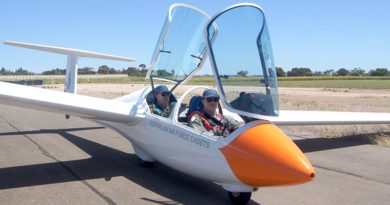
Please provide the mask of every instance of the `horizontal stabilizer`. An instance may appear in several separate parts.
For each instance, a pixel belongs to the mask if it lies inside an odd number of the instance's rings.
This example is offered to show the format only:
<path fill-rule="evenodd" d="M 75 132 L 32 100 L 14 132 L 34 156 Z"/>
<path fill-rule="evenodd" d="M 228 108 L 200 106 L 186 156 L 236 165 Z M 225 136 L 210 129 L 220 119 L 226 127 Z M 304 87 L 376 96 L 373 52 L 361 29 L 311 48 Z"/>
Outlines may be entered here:
<path fill-rule="evenodd" d="M 298 111 L 284 110 L 280 110 L 278 117 L 264 117 L 263 119 L 269 120 L 275 124 L 280 125 L 338 125 L 361 124 L 390 124 L 390 113 L 356 112 L 345 112 L 323 111 Z"/>
<path fill-rule="evenodd" d="M 59 113 L 86 118 L 90 118 L 100 120 L 128 123 L 133 123 L 136 116 L 136 109 L 133 110 L 135 103 L 115 101 L 116 100 L 110 100 L 87 96 L 73 94 L 39 88 L 20 85 L 10 83 L 0 82 L 0 104 L 15 106 Z"/>
<path fill-rule="evenodd" d="M 105 54 L 87 51 L 82 50 L 59 47 L 58 47 L 43 45 L 25 43 L 19 42 L 9 41 L 5 41 L 4 44 L 7 45 L 21 47 L 38 50 L 55 53 L 67 55 L 72 55 L 80 57 L 84 57 L 95 58 L 112 60 L 123 61 L 127 61 L 131 62 L 136 60 L 133 58 L 128 58 L 124 57 Z"/>

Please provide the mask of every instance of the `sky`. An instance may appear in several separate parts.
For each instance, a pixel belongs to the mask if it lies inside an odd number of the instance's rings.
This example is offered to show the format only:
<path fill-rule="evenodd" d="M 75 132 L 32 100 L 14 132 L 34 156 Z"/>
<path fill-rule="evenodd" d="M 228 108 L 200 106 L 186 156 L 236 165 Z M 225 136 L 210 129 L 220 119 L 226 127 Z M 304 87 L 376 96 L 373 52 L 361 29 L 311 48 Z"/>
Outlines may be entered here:
<path fill-rule="evenodd" d="M 46 0 L 0 0 L 0 43 L 6 40 L 78 49 L 135 58 L 136 62 L 118 62 L 106 60 L 80 58 L 79 67 L 92 67 L 96 69 L 101 65 L 107 65 L 116 69 L 121 69 L 142 64 L 149 64 L 170 5 L 178 1 L 168 0 Z M 367 71 L 378 68 L 390 68 L 390 11 L 390 1 L 384 0 L 330 0 L 324 1 L 302 0 L 256 0 L 251 2 L 260 5 L 265 12 L 272 43 L 275 65 L 287 71 L 294 67 L 307 67 L 315 71 L 344 68 L 351 69 L 359 67 Z M 66 65 L 66 56 L 27 49 L 0 44 L 0 67 L 12 70 L 22 68 L 36 73 L 57 68 L 65 69 Z M 235 0 L 184 0 L 179 2 L 194 6 L 213 16 L 228 6 L 242 2 Z"/>

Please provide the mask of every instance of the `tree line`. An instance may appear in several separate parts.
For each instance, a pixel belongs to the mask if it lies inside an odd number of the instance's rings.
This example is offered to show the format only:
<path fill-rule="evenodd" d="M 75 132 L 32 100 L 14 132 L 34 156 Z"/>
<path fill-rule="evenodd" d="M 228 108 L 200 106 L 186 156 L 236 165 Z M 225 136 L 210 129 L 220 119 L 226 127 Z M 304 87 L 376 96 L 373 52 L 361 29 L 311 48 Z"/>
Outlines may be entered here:
<path fill-rule="evenodd" d="M 298 67 L 293 68 L 289 71 L 285 72 L 282 67 L 277 67 L 276 69 L 278 78 L 279 77 L 283 77 L 302 76 L 389 76 L 390 74 L 389 70 L 386 68 L 378 68 L 371 70 L 367 72 L 364 70 L 360 68 L 354 68 L 350 70 L 343 68 L 341 68 L 337 70 L 332 69 L 328 69 L 324 71 L 317 71 L 313 72 L 310 68 L 296 68 Z"/>
<path fill-rule="evenodd" d="M 324 71 L 313 71 L 309 68 L 299 68 L 297 67 L 293 68 L 289 71 L 285 72 L 282 67 L 276 67 L 276 72 L 278 77 L 307 76 L 390 76 L 390 71 L 386 68 L 378 68 L 371 70 L 367 72 L 360 68 L 354 68 L 350 70 L 343 68 L 336 70 L 332 69 L 328 69 Z M 82 75 L 91 74 L 126 74 L 129 76 L 144 76 L 147 74 L 147 70 L 145 64 L 142 64 L 137 67 L 129 67 L 126 69 L 118 70 L 114 68 L 110 67 L 106 65 L 101 65 L 95 72 L 95 69 L 91 67 L 84 67 L 78 69 L 78 74 Z M 36 74 L 36 73 L 20 68 L 14 71 L 2 67 L 0 70 L 0 75 L 32 75 Z M 66 69 L 55 68 L 55 69 L 44 71 L 39 74 L 46 75 L 66 75 Z M 174 71 L 171 73 L 164 70 L 157 70 L 157 74 L 160 76 L 173 75 Z M 242 70 L 237 73 L 238 76 L 242 76 L 244 77 L 248 75 L 248 71 Z"/>
<path fill-rule="evenodd" d="M 32 75 L 35 73 L 22 69 L 24 68 L 18 68 L 17 70 L 13 71 L 7 69 L 6 70 L 3 66 L 0 71 L 0 75 Z"/>
<path fill-rule="evenodd" d="M 146 65 L 142 64 L 138 67 L 140 68 L 134 67 L 129 67 L 126 69 L 118 70 L 114 68 L 103 65 L 98 68 L 96 72 L 95 69 L 91 67 L 87 67 L 79 68 L 78 70 L 78 74 L 82 75 L 97 74 L 126 74 L 129 76 L 145 76 L 147 72 Z M 35 75 L 36 73 L 20 68 L 14 71 L 2 67 L 0 70 L 0 75 Z M 63 69 L 58 68 L 50 70 L 48 70 L 37 74 L 48 75 L 65 75 L 66 73 L 66 69 Z"/>

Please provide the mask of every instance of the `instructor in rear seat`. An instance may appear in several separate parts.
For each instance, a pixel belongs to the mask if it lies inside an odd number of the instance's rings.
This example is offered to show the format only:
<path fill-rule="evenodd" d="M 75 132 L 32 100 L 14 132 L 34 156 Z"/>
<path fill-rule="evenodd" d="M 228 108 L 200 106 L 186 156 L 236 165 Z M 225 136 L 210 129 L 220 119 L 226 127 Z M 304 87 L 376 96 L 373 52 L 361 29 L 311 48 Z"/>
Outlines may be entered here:
<path fill-rule="evenodd" d="M 224 138 L 228 136 L 232 132 L 244 124 L 228 116 L 224 116 L 220 113 L 216 113 L 220 97 L 215 89 L 208 89 L 203 92 L 202 99 L 202 103 L 204 107 L 203 112 L 199 111 L 195 111 L 189 114 L 188 117 L 189 122 L 189 126 L 197 130 L 207 132 L 212 135 L 218 136 Z"/>
<path fill-rule="evenodd" d="M 170 102 L 170 97 L 171 93 L 168 88 L 164 85 L 158 85 L 154 90 L 154 94 L 155 100 L 150 104 L 149 105 L 150 111 L 155 114 L 164 117 L 169 117 L 170 114 L 172 110 L 176 103 L 177 102 Z"/>

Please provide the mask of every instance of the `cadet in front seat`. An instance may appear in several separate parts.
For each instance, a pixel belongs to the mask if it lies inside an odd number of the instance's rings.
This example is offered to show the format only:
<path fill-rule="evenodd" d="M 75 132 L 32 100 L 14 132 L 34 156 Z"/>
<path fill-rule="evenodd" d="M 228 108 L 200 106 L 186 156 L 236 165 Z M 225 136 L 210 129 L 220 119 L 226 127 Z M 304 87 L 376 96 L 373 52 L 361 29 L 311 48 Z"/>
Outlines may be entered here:
<path fill-rule="evenodd" d="M 232 132 L 238 128 L 243 125 L 243 124 L 232 118 L 227 116 L 226 117 L 221 114 L 216 112 L 218 104 L 220 98 L 216 90 L 212 89 L 206 89 L 203 93 L 201 102 L 203 106 L 203 110 L 196 110 L 188 114 L 188 118 L 189 126 L 197 130 L 207 132 L 213 135 L 222 137 L 226 137 Z"/>
<path fill-rule="evenodd" d="M 149 104 L 150 111 L 154 114 L 165 117 L 169 117 L 170 114 L 172 110 L 176 104 L 176 102 L 170 102 L 170 97 L 171 93 L 168 88 L 164 85 L 158 85 L 154 90 L 154 100 L 151 102 Z"/>

